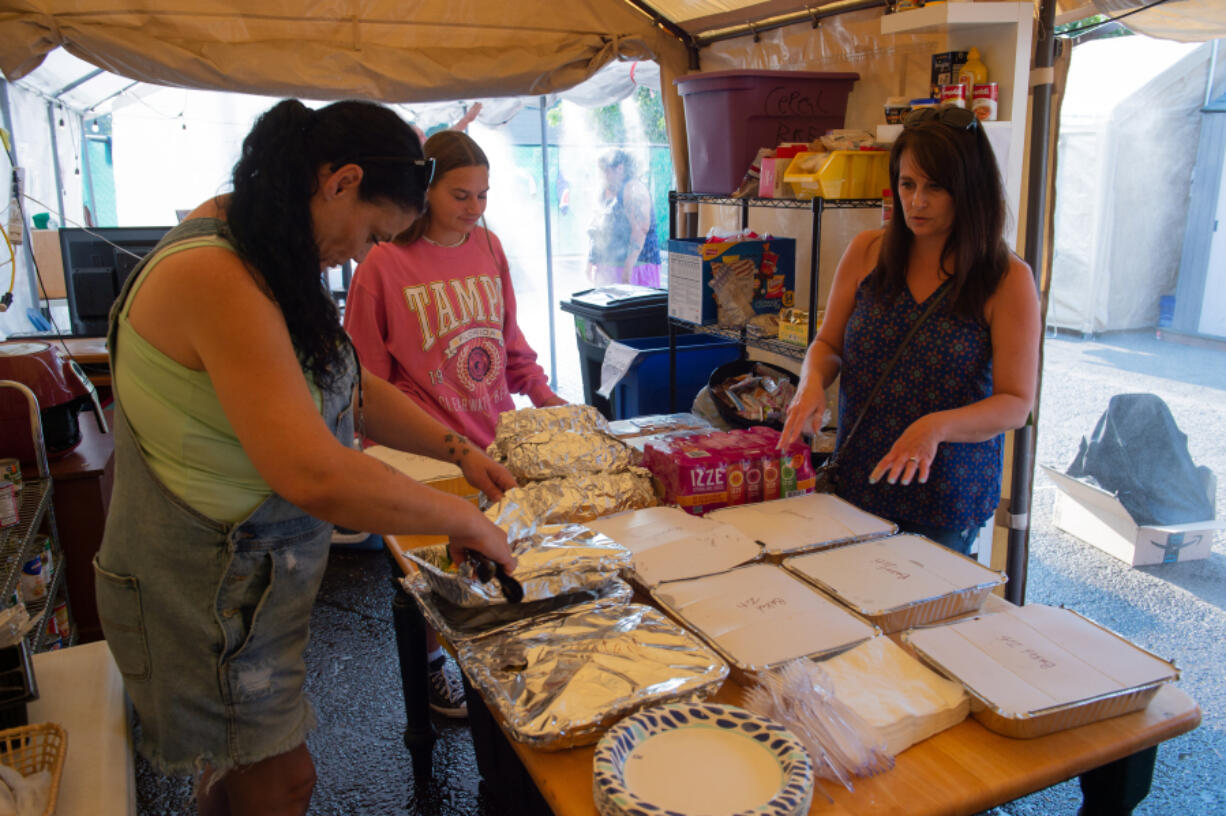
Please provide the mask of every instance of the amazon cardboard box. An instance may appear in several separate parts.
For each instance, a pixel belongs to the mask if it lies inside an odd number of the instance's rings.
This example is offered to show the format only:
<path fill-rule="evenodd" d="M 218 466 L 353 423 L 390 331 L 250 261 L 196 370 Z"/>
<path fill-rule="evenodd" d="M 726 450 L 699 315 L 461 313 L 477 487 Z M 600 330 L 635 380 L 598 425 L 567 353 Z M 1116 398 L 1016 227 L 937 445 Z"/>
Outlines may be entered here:
<path fill-rule="evenodd" d="M 1202 559 L 1209 555 L 1215 532 L 1226 528 L 1226 522 L 1211 519 L 1175 525 L 1138 525 L 1115 495 L 1093 485 L 1083 482 L 1045 464 L 1042 468 L 1059 490 L 1053 518 L 1057 527 L 1133 566 L 1150 565 Z M 1211 496 L 1215 491 L 1215 484 L 1208 487 Z"/>

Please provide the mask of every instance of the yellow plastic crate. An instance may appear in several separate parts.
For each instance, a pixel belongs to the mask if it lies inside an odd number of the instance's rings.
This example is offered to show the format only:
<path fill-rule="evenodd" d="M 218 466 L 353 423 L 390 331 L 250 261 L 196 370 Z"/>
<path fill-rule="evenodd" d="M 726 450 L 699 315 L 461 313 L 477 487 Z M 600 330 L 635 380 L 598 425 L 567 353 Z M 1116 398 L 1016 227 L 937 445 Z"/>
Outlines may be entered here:
<path fill-rule="evenodd" d="M 792 189 L 794 197 L 798 199 L 811 199 L 821 195 L 821 188 L 818 174 L 823 162 L 822 156 L 827 154 L 812 152 L 800 152 L 791 160 L 784 174 L 784 180 Z"/>
<path fill-rule="evenodd" d="M 832 151 L 818 174 L 822 197 L 829 199 L 870 198 L 881 198 L 883 190 L 890 186 L 889 171 L 889 151 Z"/>

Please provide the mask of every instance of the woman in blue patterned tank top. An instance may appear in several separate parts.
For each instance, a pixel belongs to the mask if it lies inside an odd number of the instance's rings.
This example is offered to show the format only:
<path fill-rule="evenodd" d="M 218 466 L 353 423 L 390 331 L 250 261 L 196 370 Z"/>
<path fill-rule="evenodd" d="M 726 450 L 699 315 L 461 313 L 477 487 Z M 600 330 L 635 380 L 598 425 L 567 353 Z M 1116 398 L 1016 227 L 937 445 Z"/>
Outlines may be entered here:
<path fill-rule="evenodd" d="M 788 444 L 804 430 L 817 430 L 826 406 L 825 389 L 840 375 L 837 494 L 865 510 L 896 521 L 903 531 L 920 533 L 961 552 L 967 553 L 979 528 L 995 511 L 1001 488 L 1003 431 L 1022 426 L 1031 410 L 1036 392 L 1040 323 L 1036 287 L 1029 267 L 1009 250 L 1002 236 L 1006 215 L 1000 175 L 990 143 L 974 115 L 960 108 L 933 108 L 912 113 L 890 154 L 890 174 L 895 216 L 884 229 L 861 232 L 848 246 L 836 271 L 820 331 L 807 352 L 797 395 L 789 409 L 781 444 Z M 872 402 L 855 436 L 843 444 L 879 377 L 939 290 L 943 299 L 914 335 Z"/>

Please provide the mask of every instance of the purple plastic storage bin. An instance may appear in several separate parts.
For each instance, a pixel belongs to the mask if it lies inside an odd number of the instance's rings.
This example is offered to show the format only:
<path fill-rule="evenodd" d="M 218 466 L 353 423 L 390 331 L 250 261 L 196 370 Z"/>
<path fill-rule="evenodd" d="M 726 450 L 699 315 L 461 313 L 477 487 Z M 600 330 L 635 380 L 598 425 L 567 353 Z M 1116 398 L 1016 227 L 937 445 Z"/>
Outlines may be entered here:
<path fill-rule="evenodd" d="M 749 70 L 735 70 L 692 74 L 675 80 L 684 105 L 692 192 L 729 194 L 737 188 L 760 148 L 777 146 L 780 142 L 809 142 L 824 135 L 828 130 L 842 128 L 849 94 L 859 74 L 849 73 Z"/>

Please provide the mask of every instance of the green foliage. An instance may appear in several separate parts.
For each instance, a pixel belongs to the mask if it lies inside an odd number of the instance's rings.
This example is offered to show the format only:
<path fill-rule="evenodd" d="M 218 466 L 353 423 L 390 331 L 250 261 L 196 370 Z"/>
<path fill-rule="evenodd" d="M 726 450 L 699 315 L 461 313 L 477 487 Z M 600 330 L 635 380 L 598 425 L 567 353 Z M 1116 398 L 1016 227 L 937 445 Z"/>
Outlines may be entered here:
<path fill-rule="evenodd" d="M 618 144 L 626 141 L 626 132 L 625 125 L 619 105 L 615 103 L 601 108 L 592 110 L 589 115 L 598 141 L 607 144 Z"/>
<path fill-rule="evenodd" d="M 1064 36 L 1076 39 L 1081 32 L 1090 32 L 1093 28 L 1093 39 L 1099 39 L 1132 36 L 1133 32 L 1121 24 L 1110 28 L 1106 26 L 1112 19 L 1110 16 L 1098 14 L 1074 22 L 1056 26 L 1055 31 L 1056 36 Z"/>
<path fill-rule="evenodd" d="M 659 93 L 645 86 L 639 86 L 635 93 L 635 100 L 639 107 L 647 141 L 652 144 L 668 144 L 668 138 L 665 120 L 665 115 L 661 97 Z"/>

